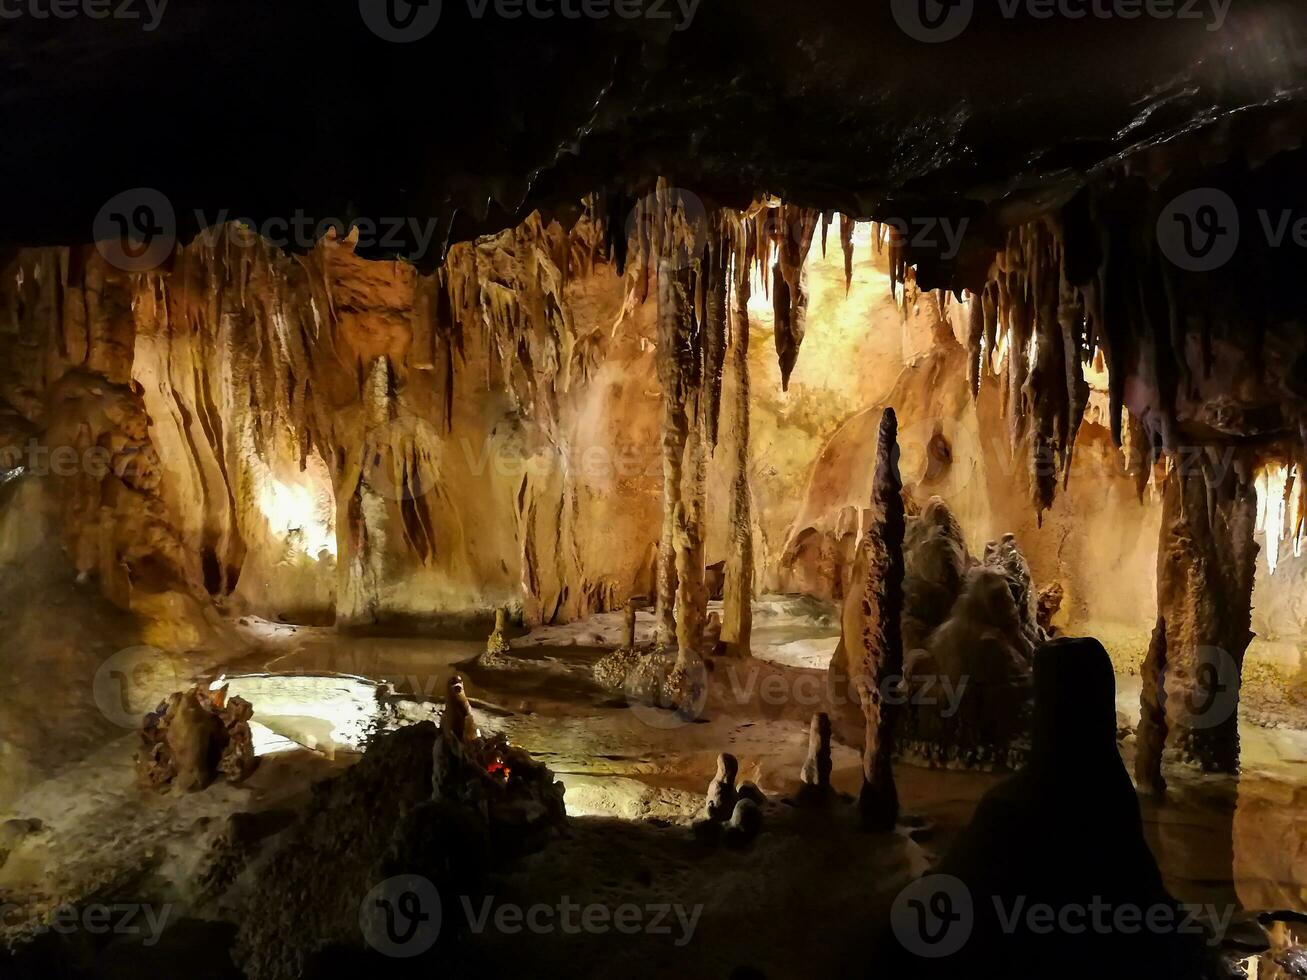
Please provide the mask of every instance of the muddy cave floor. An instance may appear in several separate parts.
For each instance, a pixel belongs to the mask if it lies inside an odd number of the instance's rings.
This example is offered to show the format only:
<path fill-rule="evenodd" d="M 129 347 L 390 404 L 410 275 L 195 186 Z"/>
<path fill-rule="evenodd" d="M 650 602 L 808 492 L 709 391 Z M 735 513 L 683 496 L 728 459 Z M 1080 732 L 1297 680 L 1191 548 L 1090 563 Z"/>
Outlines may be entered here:
<path fill-rule="evenodd" d="M 201 889 L 205 855 L 233 812 L 292 810 L 304 800 L 310 785 L 353 763 L 364 734 L 380 713 L 402 723 L 435 717 L 449 674 L 464 675 L 482 732 L 500 731 L 550 766 L 565 786 L 570 832 L 494 877 L 494 904 L 672 905 L 704 907 L 689 939 L 673 915 L 665 935 L 486 933 L 470 938 L 479 961 L 503 972 L 529 961 L 533 975 L 666 975 L 726 977 L 738 966 L 757 966 L 769 977 L 802 977 L 848 966 L 906 880 L 924 871 L 970 817 L 978 800 L 1003 775 L 898 765 L 896 773 L 907 819 L 892 838 L 860 834 L 850 804 L 819 811 L 791 808 L 780 801 L 795 792 L 807 744 L 807 726 L 839 628 L 833 611 L 804 598 L 772 596 L 755 603 L 754 661 L 730 665 L 702 719 L 686 724 L 667 712 L 633 707 L 593 684 L 592 663 L 620 643 L 621 613 L 605 614 L 565 627 L 545 627 L 514 639 L 512 653 L 493 668 L 472 663 L 484 642 L 345 636 L 328 629 L 243 621 L 259 652 L 227 663 L 181 659 L 142 678 L 133 699 L 149 705 L 182 681 L 223 679 L 254 704 L 260 769 L 240 787 L 219 782 L 200 794 L 145 796 L 134 781 L 135 734 L 100 725 L 92 747 L 0 806 L 0 820 L 37 818 L 43 829 L 15 843 L 0 870 L 0 899 L 34 913 L 89 899 L 167 903 L 174 924 L 153 949 L 131 954 L 165 958 L 181 954 L 205 932 L 201 920 L 240 920 L 240 887 L 216 898 Z M 1307 907 L 1307 732 L 1259 727 L 1241 718 L 1244 770 L 1238 781 L 1174 772 L 1166 804 L 1142 804 L 1146 833 L 1173 893 L 1184 902 L 1235 903 L 1244 909 Z M 742 779 L 753 780 L 769 797 L 763 833 L 746 851 L 732 851 L 697 843 L 689 829 L 722 750 L 737 755 Z M 833 784 L 851 795 L 861 779 L 856 751 L 835 745 Z M 1137 719 L 1139 680 L 1125 669 L 1118 671 L 1118 711 L 1130 725 Z M 1105 627 L 1097 632 L 1121 663 L 1146 633 Z M 640 613 L 637 638 L 652 636 L 652 615 Z M 60 708 L 48 702 L 47 731 L 58 731 Z M 1134 739 L 1126 737 L 1121 750 L 1130 766 Z"/>

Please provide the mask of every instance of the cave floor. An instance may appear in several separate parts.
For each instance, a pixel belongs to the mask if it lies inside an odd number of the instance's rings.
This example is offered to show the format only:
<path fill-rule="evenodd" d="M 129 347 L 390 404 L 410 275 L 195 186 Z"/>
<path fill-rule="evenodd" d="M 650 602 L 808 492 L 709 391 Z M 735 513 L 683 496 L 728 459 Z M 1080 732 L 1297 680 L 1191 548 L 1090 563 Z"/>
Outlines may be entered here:
<path fill-rule="evenodd" d="M 686 919 L 657 935 L 496 933 L 473 939 L 476 956 L 503 972 L 528 958 L 542 975 L 657 974 L 724 976 L 737 966 L 768 963 L 771 976 L 805 976 L 847 963 L 881 908 L 948 843 L 1001 774 L 898 766 L 896 772 L 908 819 L 897 834 L 877 839 L 860 833 L 847 801 L 819 811 L 788 806 L 807 747 L 807 725 L 838 627 L 829 610 L 803 599 L 770 596 L 757 604 L 753 662 L 731 662 L 701 718 L 693 723 L 657 709 L 630 706 L 592 681 L 593 661 L 620 642 L 621 614 L 605 614 L 572 626 L 543 628 L 514 640 L 512 652 L 492 667 L 474 662 L 483 642 L 340 635 L 330 629 L 265 625 L 260 652 L 223 665 L 194 664 L 196 679 L 225 682 L 253 703 L 261 768 L 242 786 L 216 785 L 200 794 L 143 798 L 133 779 L 134 734 L 110 739 L 18 797 L 1 817 L 37 818 L 44 828 L 16 844 L 0 871 L 0 900 L 37 911 L 114 893 L 171 902 L 186 919 L 239 917 L 239 891 L 217 894 L 204 858 L 234 811 L 291 812 L 314 782 L 352 763 L 369 728 L 436 718 L 448 676 L 463 674 L 482 730 L 502 732 L 550 766 L 565 787 L 572 831 L 496 879 L 495 902 L 558 907 L 560 903 L 681 907 L 686 917 L 703 905 L 688 951 Z M 1307 908 L 1307 769 L 1307 733 L 1242 725 L 1244 773 L 1239 781 L 1175 773 L 1166 804 L 1143 803 L 1146 831 L 1172 890 L 1183 902 L 1235 902 L 1243 908 Z M 743 852 L 697 842 L 688 828 L 723 750 L 738 756 L 741 777 L 769 794 L 762 835 Z M 833 784 L 851 798 L 861 781 L 857 752 L 835 745 Z M 1138 678 L 1118 676 L 1118 705 L 1127 721 L 1138 700 Z M 828 923 L 820 950 L 809 941 L 812 922 Z M 652 632 L 652 617 L 642 613 L 636 626 L 640 639 Z M 1121 746 L 1129 766 L 1133 738 Z"/>

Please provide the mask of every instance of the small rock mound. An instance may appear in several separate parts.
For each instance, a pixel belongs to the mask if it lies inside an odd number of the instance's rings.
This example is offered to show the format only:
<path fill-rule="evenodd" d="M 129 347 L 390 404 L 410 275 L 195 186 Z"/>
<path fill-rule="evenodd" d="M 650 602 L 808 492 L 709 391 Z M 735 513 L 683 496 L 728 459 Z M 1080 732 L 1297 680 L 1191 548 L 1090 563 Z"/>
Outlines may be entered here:
<path fill-rule="evenodd" d="M 237 695 L 228 699 L 226 686 L 214 692 L 197 685 L 188 691 L 173 693 L 152 712 L 146 715 L 140 735 L 141 747 L 136 756 L 138 778 L 146 786 L 156 789 L 170 787 L 183 792 L 204 789 L 220 775 L 234 783 L 244 780 L 257 767 L 249 721 L 253 714 L 252 704 Z"/>

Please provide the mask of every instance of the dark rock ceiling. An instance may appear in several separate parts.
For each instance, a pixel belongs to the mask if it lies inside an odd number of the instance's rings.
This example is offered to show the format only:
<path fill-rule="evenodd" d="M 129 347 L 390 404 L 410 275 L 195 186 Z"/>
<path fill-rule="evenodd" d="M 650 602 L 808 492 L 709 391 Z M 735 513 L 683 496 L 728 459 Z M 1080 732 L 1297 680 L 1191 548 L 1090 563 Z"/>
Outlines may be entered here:
<path fill-rule="evenodd" d="M 686 30 L 667 20 L 472 17 L 472 0 L 445 0 L 438 26 L 412 45 L 384 42 L 365 26 L 356 0 L 172 1 L 152 32 L 131 19 L 0 19 L 3 79 L 0 83 L 0 239 L 12 245 L 85 242 L 101 204 L 125 187 L 156 186 L 173 201 L 183 238 L 205 217 L 286 215 L 437 217 L 455 239 L 511 223 L 534 207 L 565 218 L 583 193 L 599 189 L 624 202 L 661 174 L 713 202 L 741 204 L 763 191 L 803 204 L 859 215 L 966 213 L 1005 225 L 1067 199 L 1077 187 L 1143 147 L 1162 146 L 1148 165 L 1164 169 L 1220 161 L 1222 138 L 1243 147 L 1296 145 L 1304 75 L 1307 3 L 1234 0 L 1216 30 L 1210 0 L 1193 3 L 1198 19 L 1006 19 L 997 0 L 979 0 L 965 33 L 948 43 L 921 43 L 900 30 L 886 1 L 702 0 Z"/>

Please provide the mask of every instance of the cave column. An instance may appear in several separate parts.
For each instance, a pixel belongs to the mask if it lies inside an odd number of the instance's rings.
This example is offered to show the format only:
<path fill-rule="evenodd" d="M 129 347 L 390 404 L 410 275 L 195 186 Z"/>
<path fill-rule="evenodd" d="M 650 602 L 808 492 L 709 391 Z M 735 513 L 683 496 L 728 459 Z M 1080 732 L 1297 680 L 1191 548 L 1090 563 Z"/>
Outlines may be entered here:
<path fill-rule="evenodd" d="M 660 256 L 657 260 L 658 339 L 656 361 L 663 403 L 661 442 L 663 470 L 663 518 L 656 578 L 656 645 L 667 651 L 677 644 L 676 598 L 678 589 L 677 552 L 677 512 L 681 501 L 683 464 L 688 436 L 689 420 L 686 407 L 686 381 L 682 353 L 689 345 L 691 296 L 689 272 L 678 268 L 672 260 Z"/>
<path fill-rule="evenodd" d="M 747 656 L 750 652 L 751 624 L 754 566 L 750 491 L 748 477 L 748 461 L 750 430 L 749 406 L 750 390 L 749 367 L 749 322 L 747 305 L 750 297 L 749 262 L 742 260 L 737 262 L 734 296 L 734 319 L 730 350 L 731 384 L 730 492 L 728 505 L 727 548 L 723 596 L 723 613 L 720 639 L 728 656 Z"/>
<path fill-rule="evenodd" d="M 1188 463 L 1176 462 L 1165 483 L 1157 572 L 1158 621 L 1144 666 L 1136 775 L 1142 790 L 1162 792 L 1161 757 L 1169 731 L 1182 761 L 1208 772 L 1237 773 L 1239 764 L 1238 701 L 1244 655 L 1251 640 L 1251 608 L 1257 546 L 1253 539 L 1256 520 L 1256 494 L 1243 466 L 1224 466 L 1205 459 L 1203 473 Z"/>

